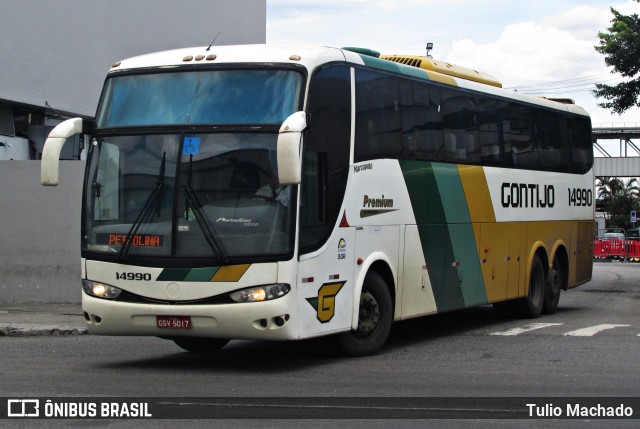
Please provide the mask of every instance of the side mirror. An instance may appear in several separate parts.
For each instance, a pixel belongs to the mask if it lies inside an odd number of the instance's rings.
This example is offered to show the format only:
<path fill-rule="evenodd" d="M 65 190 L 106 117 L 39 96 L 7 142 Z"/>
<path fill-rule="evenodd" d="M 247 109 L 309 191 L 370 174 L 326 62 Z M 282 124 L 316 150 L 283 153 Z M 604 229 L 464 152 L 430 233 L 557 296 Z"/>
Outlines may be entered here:
<path fill-rule="evenodd" d="M 67 138 L 77 134 L 90 132 L 92 122 L 81 118 L 73 118 L 64 121 L 56 126 L 50 133 L 45 142 L 42 155 L 41 164 L 41 184 L 44 186 L 57 186 L 59 174 L 59 159 L 62 148 Z"/>
<path fill-rule="evenodd" d="M 301 183 L 302 165 L 301 149 L 302 137 L 302 132 L 307 128 L 306 112 L 300 111 L 289 116 L 283 123 L 279 131 L 277 142 L 277 161 L 278 179 L 280 185 L 295 185 Z"/>

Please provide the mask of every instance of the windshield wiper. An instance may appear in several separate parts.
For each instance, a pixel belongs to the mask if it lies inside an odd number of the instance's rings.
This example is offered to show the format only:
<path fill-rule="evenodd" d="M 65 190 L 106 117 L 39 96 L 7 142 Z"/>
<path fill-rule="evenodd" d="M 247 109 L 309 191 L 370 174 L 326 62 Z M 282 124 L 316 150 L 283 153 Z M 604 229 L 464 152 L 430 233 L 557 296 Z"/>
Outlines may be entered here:
<path fill-rule="evenodd" d="M 192 179 L 192 161 L 193 155 L 190 155 L 187 179 L 187 184 L 180 187 L 180 189 L 185 195 L 185 216 L 188 220 L 190 205 L 193 209 L 193 213 L 197 222 L 201 229 L 208 244 L 215 254 L 222 257 L 225 254 L 223 245 L 210 228 L 210 225 L 206 218 L 202 215 L 202 206 L 194 192 L 191 185 Z"/>
<path fill-rule="evenodd" d="M 163 151 L 163 154 L 158 179 L 147 199 L 142 209 L 139 213 L 126 236 L 122 247 L 119 252 L 118 257 L 123 260 L 127 255 L 133 242 L 133 238 L 137 233 L 140 227 L 143 223 L 147 223 L 152 213 L 154 205 L 156 206 L 156 210 L 157 216 L 160 216 L 160 203 L 162 196 L 168 185 L 164 183 L 166 156 L 166 152 Z"/>

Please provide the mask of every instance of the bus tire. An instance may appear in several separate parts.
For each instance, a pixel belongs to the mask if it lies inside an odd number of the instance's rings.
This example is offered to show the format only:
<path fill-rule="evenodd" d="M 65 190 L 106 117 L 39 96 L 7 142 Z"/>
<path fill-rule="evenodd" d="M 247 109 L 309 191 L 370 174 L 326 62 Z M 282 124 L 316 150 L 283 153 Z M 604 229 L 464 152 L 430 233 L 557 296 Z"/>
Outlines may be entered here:
<path fill-rule="evenodd" d="M 543 263 L 539 255 L 535 254 L 531 268 L 528 296 L 520 301 L 520 312 L 522 317 L 532 318 L 536 318 L 540 316 L 542 312 L 546 290 L 546 277 Z"/>
<path fill-rule="evenodd" d="M 380 275 L 374 271 L 370 271 L 366 275 L 360 297 L 358 324 L 357 329 L 337 335 L 337 340 L 342 350 L 349 356 L 363 356 L 375 354 L 383 345 L 388 337 L 393 319 L 393 308 L 391 296 L 386 283 Z"/>
<path fill-rule="evenodd" d="M 226 345 L 230 341 L 227 339 L 210 338 L 190 337 L 174 337 L 172 339 L 176 345 L 187 351 L 194 353 L 201 353 L 199 354 L 212 353 L 218 351 Z"/>
<path fill-rule="evenodd" d="M 565 274 L 564 267 L 560 262 L 559 258 L 556 254 L 554 257 L 552 268 L 550 269 L 546 284 L 544 301 L 542 313 L 545 314 L 553 314 L 556 312 L 559 302 L 561 291 L 565 286 L 564 285 Z"/>

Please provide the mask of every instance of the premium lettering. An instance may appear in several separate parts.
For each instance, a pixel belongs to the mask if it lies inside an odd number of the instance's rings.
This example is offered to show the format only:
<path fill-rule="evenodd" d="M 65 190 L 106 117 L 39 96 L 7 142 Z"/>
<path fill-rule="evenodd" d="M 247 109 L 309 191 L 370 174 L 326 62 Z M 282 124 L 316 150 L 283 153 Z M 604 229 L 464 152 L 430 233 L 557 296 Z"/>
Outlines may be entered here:
<path fill-rule="evenodd" d="M 371 198 L 367 195 L 364 195 L 363 207 L 374 208 L 392 208 L 394 205 L 394 200 L 392 199 L 385 198 L 383 194 L 381 198 Z"/>

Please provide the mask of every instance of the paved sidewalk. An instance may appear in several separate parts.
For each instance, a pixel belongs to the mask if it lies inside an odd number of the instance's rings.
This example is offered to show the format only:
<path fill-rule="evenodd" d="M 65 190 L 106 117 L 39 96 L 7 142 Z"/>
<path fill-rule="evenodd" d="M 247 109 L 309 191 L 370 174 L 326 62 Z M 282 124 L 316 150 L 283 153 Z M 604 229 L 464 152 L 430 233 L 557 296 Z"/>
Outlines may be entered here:
<path fill-rule="evenodd" d="M 0 336 L 38 336 L 83 335 L 87 333 L 82 311 L 80 304 L 22 304 L 0 303 Z"/>

